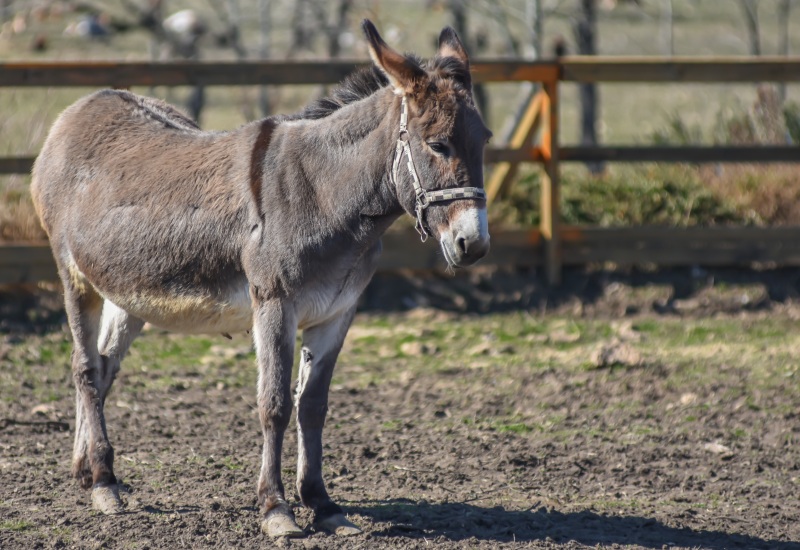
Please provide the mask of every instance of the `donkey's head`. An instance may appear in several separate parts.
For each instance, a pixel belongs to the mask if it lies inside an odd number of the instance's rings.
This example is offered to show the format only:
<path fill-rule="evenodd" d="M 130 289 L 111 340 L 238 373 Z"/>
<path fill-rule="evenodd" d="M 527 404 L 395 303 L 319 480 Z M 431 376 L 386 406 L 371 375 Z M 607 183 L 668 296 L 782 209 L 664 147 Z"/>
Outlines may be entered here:
<path fill-rule="evenodd" d="M 488 253 L 489 241 L 485 195 L 483 191 L 483 150 L 491 134 L 484 124 L 473 100 L 468 56 L 455 31 L 448 27 L 441 32 L 438 52 L 434 58 L 423 64 L 413 58 L 399 54 L 384 42 L 371 22 L 366 19 L 363 24 L 373 61 L 386 75 L 396 94 L 401 97 L 401 115 L 398 120 L 398 138 L 392 170 L 392 178 L 399 202 L 406 211 L 417 219 L 417 228 L 424 240 L 430 232 L 438 239 L 448 264 L 456 268 L 472 264 Z"/>

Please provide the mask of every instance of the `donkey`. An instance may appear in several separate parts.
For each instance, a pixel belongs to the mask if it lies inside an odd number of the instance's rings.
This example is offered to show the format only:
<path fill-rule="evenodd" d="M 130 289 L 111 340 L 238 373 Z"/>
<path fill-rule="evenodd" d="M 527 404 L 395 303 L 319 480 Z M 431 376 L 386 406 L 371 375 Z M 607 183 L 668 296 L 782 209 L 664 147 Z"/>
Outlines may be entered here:
<path fill-rule="evenodd" d="M 470 266 L 488 252 L 489 241 L 482 171 L 483 148 L 490 135 L 473 102 L 468 54 L 452 28 L 441 31 L 437 55 L 426 62 L 400 54 L 387 45 L 369 20 L 362 24 L 374 65 L 348 77 L 328 98 L 317 101 L 295 115 L 265 118 L 228 132 L 203 132 L 192 120 L 165 103 L 118 90 L 98 91 L 67 108 L 54 124 L 33 169 L 32 195 L 38 216 L 48 234 L 64 290 L 65 307 L 73 339 L 72 369 L 76 393 L 76 426 L 71 474 L 91 493 L 94 507 L 109 515 L 123 511 L 104 414 L 104 402 L 126 352 L 146 322 L 171 331 L 222 334 L 252 330 L 259 372 L 257 405 L 265 444 L 257 492 L 263 531 L 272 537 L 303 536 L 285 496 L 281 475 L 282 442 L 294 405 L 297 410 L 298 460 L 296 485 L 302 504 L 312 510 L 315 527 L 343 535 L 360 532 L 329 497 L 322 478 L 322 435 L 331 376 L 359 297 L 376 269 L 382 233 L 405 211 L 415 218 L 420 237 L 435 236 L 450 267 Z M 302 330 L 302 350 L 294 401 L 290 387 L 296 330 Z"/>

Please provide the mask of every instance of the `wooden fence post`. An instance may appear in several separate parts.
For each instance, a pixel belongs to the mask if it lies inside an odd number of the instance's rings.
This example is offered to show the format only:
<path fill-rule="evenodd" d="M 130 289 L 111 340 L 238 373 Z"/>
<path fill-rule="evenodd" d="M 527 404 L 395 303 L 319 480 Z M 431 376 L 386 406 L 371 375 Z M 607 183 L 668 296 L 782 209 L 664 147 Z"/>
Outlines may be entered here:
<path fill-rule="evenodd" d="M 545 168 L 541 183 L 540 196 L 540 226 L 544 247 L 544 264 L 547 283 L 552 286 L 560 285 L 562 264 L 561 243 L 559 145 L 559 115 L 558 80 L 551 80 L 543 84 L 544 91 L 547 95 L 549 107 L 546 117 L 542 142 L 542 148 Z"/>
<path fill-rule="evenodd" d="M 544 103 L 546 97 L 540 92 L 536 92 L 531 98 L 513 132 L 508 144 L 509 148 L 517 150 L 533 147 L 533 139 L 540 127 L 543 113 L 546 107 Z M 509 193 L 513 181 L 517 173 L 519 162 L 498 162 L 493 169 L 486 185 L 488 203 L 492 204 L 496 199 L 506 197 Z"/>

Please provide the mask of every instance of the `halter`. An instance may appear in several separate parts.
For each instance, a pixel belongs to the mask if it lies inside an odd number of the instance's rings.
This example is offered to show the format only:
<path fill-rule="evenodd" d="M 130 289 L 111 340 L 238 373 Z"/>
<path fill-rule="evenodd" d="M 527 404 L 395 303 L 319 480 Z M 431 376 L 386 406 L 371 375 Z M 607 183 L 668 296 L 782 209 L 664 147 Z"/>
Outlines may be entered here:
<path fill-rule="evenodd" d="M 416 219 L 415 228 L 420 235 L 422 243 L 427 240 L 431 232 L 423 218 L 424 212 L 431 203 L 465 199 L 486 199 L 485 190 L 475 187 L 450 188 L 441 190 L 429 191 L 423 189 L 420 183 L 418 174 L 415 168 L 409 143 L 407 98 L 403 95 L 399 132 L 392 170 L 393 183 L 397 186 L 400 162 L 404 154 L 407 156 L 407 166 L 412 178 L 416 200 L 415 201 L 415 211 Z"/>

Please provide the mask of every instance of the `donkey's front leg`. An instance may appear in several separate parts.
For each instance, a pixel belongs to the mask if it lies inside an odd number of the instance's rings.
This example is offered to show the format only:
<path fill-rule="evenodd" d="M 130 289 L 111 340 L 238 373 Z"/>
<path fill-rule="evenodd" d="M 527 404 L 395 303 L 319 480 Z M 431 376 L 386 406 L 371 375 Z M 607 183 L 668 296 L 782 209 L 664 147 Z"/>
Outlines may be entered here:
<path fill-rule="evenodd" d="M 322 476 L 322 435 L 327 409 L 329 387 L 337 358 L 355 311 L 355 307 L 346 313 L 326 323 L 304 330 L 303 342 L 296 394 L 298 441 L 298 457 L 297 488 L 303 504 L 313 510 L 315 526 L 340 535 L 351 535 L 361 533 L 360 529 L 346 519 L 341 508 L 331 500 L 325 488 Z"/>
<path fill-rule="evenodd" d="M 254 340 L 259 370 L 258 387 L 258 410 L 264 438 L 262 465 L 258 486 L 258 501 L 263 514 L 262 531 L 273 537 L 290 537 L 303 536 L 304 532 L 296 523 L 289 503 L 285 500 L 284 487 L 281 480 L 281 457 L 283 437 L 291 416 L 292 402 L 290 388 L 296 331 L 296 317 L 292 306 L 280 300 L 274 299 L 254 299 Z"/>

